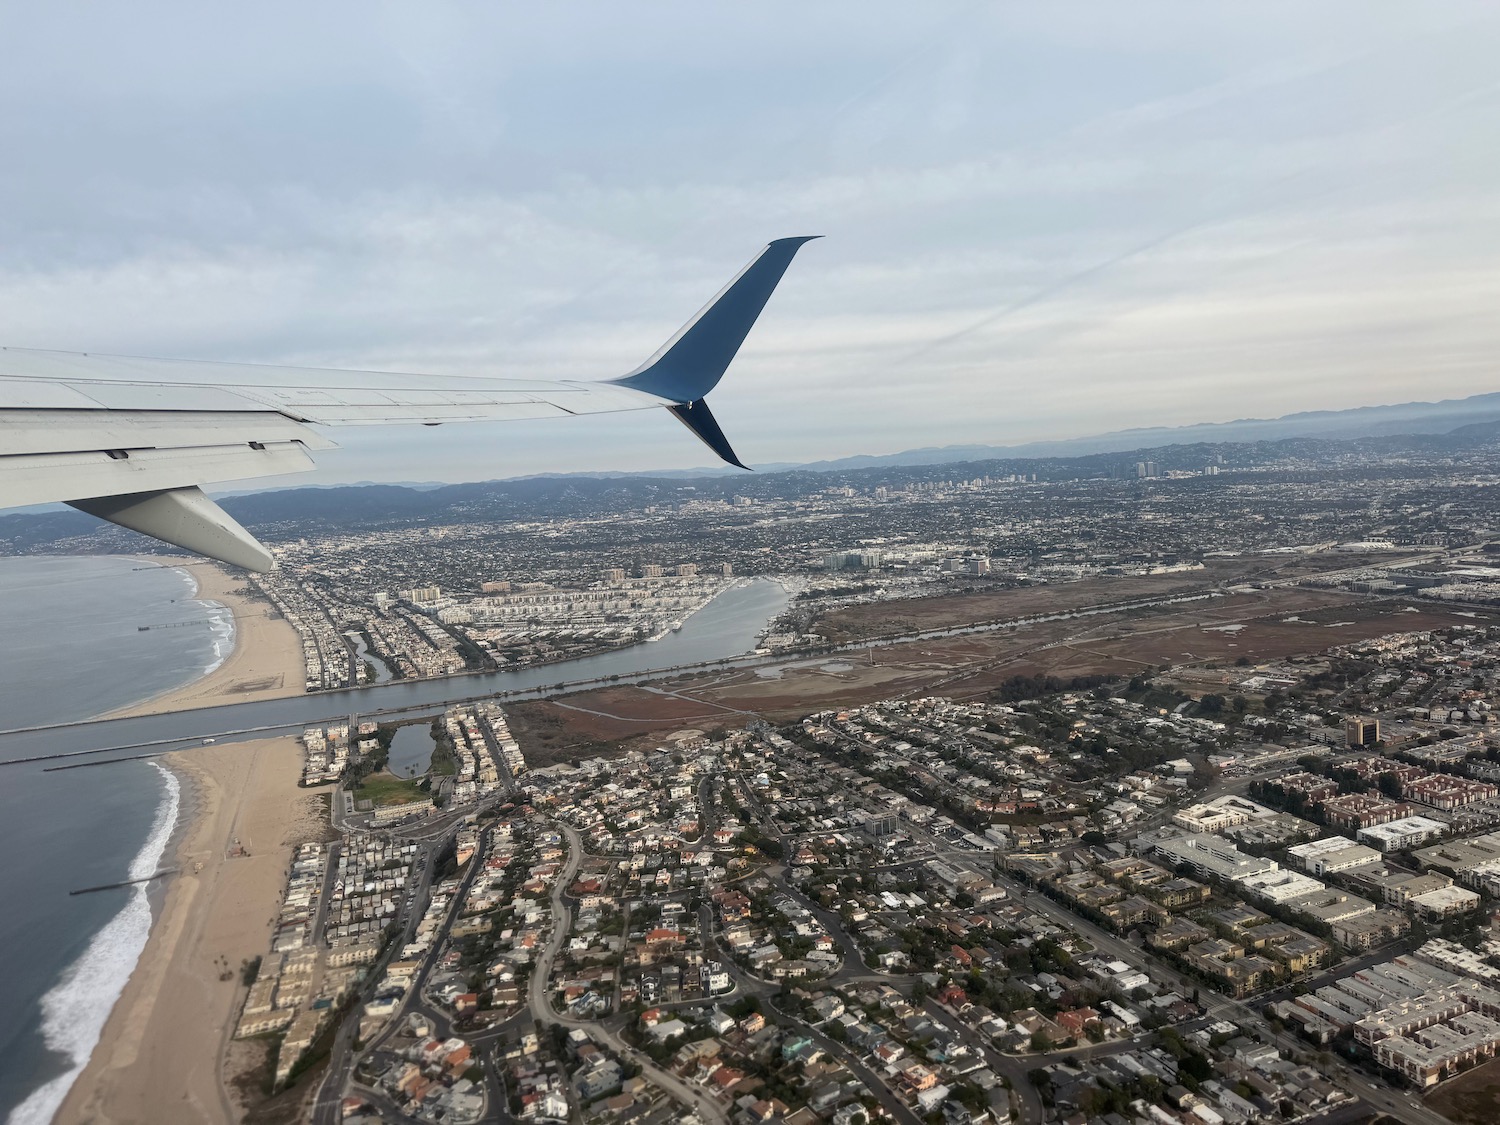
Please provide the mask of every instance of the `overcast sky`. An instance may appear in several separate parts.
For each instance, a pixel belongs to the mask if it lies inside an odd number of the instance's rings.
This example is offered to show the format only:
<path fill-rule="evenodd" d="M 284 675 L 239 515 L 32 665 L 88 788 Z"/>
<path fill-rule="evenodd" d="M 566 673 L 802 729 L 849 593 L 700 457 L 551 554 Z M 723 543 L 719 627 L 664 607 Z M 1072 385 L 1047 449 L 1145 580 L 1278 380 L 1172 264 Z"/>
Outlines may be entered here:
<path fill-rule="evenodd" d="M 1493 4 L 922 3 L 588 4 L 22 4 L 5 0 L 0 18 L 0 343 L 184 357 L 516 376 L 612 377 L 634 368 L 772 237 L 825 234 L 801 253 L 712 402 L 727 434 L 747 462 L 797 461 L 965 442 L 1011 443 L 1119 429 L 1457 396 L 1500 389 L 1500 8 Z M 559 422 L 337 432 L 345 451 L 321 454 L 318 481 L 484 479 L 550 470 L 691 467 L 712 459 L 666 412 Z"/>

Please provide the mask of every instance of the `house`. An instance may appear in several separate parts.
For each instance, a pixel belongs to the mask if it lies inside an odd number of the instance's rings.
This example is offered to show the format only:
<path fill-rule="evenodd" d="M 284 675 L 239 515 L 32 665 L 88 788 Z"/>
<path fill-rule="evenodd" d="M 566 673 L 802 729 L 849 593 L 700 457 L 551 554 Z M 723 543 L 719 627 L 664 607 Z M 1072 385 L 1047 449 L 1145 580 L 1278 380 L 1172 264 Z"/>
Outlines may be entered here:
<path fill-rule="evenodd" d="M 825 1022 L 843 1015 L 845 1011 L 845 1006 L 841 998 L 833 995 L 829 995 L 818 998 L 811 1005 L 818 1017 L 818 1022 Z"/>
<path fill-rule="evenodd" d="M 969 1005 L 969 1000 L 964 990 L 955 984 L 950 983 L 936 996 L 939 1002 L 956 1011 L 960 1011 Z"/>
<path fill-rule="evenodd" d="M 937 1075 L 924 1065 L 913 1060 L 899 1069 L 899 1081 L 910 1092 L 918 1092 L 932 1089 L 937 1086 Z"/>
<path fill-rule="evenodd" d="M 710 1014 L 707 1023 L 715 1035 L 723 1035 L 735 1027 L 735 1019 L 716 1007 Z"/>
<path fill-rule="evenodd" d="M 709 1086 L 716 1092 L 722 1094 L 729 1094 L 745 1077 L 744 1073 L 732 1067 L 726 1066 L 721 1066 L 709 1077 Z"/>
<path fill-rule="evenodd" d="M 678 1018 L 665 1021 L 658 1022 L 648 1028 L 648 1032 L 656 1042 L 665 1042 L 677 1036 L 684 1034 L 687 1030 L 686 1024 Z"/>
<path fill-rule="evenodd" d="M 1089 1006 L 1071 1010 L 1058 1012 L 1054 1018 L 1055 1023 L 1062 1028 L 1074 1039 L 1082 1039 L 1090 1026 L 1098 1027 L 1100 1023 L 1099 1013 Z"/>

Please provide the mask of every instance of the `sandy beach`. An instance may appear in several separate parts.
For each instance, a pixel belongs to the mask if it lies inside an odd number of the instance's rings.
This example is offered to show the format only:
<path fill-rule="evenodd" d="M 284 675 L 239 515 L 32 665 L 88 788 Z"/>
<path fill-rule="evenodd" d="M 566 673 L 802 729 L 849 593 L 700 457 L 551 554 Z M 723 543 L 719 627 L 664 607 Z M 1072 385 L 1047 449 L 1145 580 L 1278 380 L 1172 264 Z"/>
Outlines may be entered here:
<path fill-rule="evenodd" d="M 294 846 L 327 831 L 318 794 L 298 787 L 303 752 L 294 738 L 279 738 L 174 752 L 159 760 L 183 780 L 184 796 L 168 865 L 178 869 L 153 896 L 153 923 L 145 950 L 103 1029 L 101 1039 L 54 1120 L 59 1123 L 141 1125 L 165 1122 L 238 1122 L 242 1115 L 222 1067 L 243 992 L 240 969 L 245 961 L 267 953 Z M 186 564 L 198 586 L 197 598 L 227 605 L 235 616 L 234 649 L 219 669 L 178 689 L 121 710 L 114 715 L 152 714 L 212 704 L 301 694 L 304 678 L 300 637 L 286 621 L 266 617 L 267 603 L 237 594 L 247 580 L 210 562 Z"/>
<path fill-rule="evenodd" d="M 175 859 L 179 871 L 167 885 L 143 955 L 105 1027 L 100 1042 L 55 1119 L 59 1125 L 156 1125 L 163 1122 L 237 1122 L 242 1115 L 221 1073 L 221 1062 L 235 1023 L 242 991 L 239 971 L 244 961 L 266 953 L 295 844 L 320 837 L 326 826 L 318 793 L 297 787 L 302 752 L 294 738 L 283 738 L 175 752 L 161 760 L 183 778 L 185 797 Z M 247 855 L 228 856 L 236 839 Z"/>
<path fill-rule="evenodd" d="M 234 647 L 229 657 L 213 672 L 182 687 L 111 713 L 108 717 L 153 714 L 218 704 L 297 695 L 304 691 L 305 675 L 301 641 L 294 628 L 283 619 L 268 617 L 269 603 L 243 596 L 234 592 L 248 587 L 248 579 L 210 562 L 183 564 L 199 586 L 196 598 L 223 604 L 233 612 L 235 629 Z"/>

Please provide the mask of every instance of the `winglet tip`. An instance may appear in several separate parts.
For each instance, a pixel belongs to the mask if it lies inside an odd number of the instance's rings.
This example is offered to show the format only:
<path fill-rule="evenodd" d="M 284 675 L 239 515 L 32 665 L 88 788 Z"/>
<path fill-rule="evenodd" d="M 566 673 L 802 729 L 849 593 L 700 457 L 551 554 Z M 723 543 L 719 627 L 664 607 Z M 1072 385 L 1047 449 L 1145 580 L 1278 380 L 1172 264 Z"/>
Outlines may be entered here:
<path fill-rule="evenodd" d="M 667 408 L 722 460 L 731 465 L 750 471 L 748 466 L 744 465 L 734 452 L 705 401 L 700 399 L 688 403 L 671 405 Z"/>

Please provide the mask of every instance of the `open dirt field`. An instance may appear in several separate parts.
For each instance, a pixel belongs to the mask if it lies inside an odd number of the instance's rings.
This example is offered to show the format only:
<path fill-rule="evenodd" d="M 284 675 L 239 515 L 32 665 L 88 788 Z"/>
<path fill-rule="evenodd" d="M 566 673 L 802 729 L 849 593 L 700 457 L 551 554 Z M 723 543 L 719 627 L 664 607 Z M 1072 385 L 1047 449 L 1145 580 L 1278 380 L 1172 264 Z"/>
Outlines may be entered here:
<path fill-rule="evenodd" d="M 702 673 L 645 687 L 615 687 L 522 706 L 530 729 L 546 738 L 522 737 L 528 760 L 535 750 L 560 758 L 597 753 L 603 744 L 648 743 L 679 727 L 739 726 L 753 717 L 785 722 L 822 709 L 857 705 L 884 698 L 933 694 L 972 697 L 988 694 L 1015 676 L 1050 675 L 1064 681 L 1092 675 L 1131 675 L 1144 670 L 1190 666 L 1225 686 L 1252 674 L 1254 665 L 1391 633 L 1477 623 L 1500 613 L 1463 616 L 1440 607 L 1369 599 L 1337 592 L 1292 587 L 1233 594 L 1208 600 L 972 634 L 885 645 L 857 653 L 794 659 L 775 666 Z M 1032 613 L 1059 608 L 1039 605 Z M 1242 656 L 1249 666 L 1235 667 Z"/>
<path fill-rule="evenodd" d="M 1426 1107 L 1442 1115 L 1459 1125 L 1490 1125 L 1500 1118 L 1500 1059 L 1479 1066 L 1442 1084 L 1436 1091 L 1424 1099 Z"/>
<path fill-rule="evenodd" d="M 1263 557 L 1214 560 L 1202 570 L 1137 577 L 1103 578 L 982 593 L 898 600 L 836 609 L 818 619 L 812 627 L 836 643 L 1066 611 L 1088 605 L 1126 602 L 1208 590 L 1222 585 L 1279 581 L 1354 567 L 1375 560 L 1353 555 Z"/>

